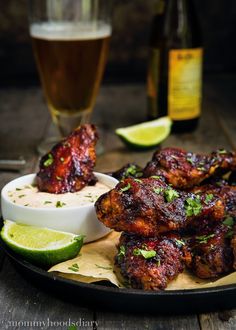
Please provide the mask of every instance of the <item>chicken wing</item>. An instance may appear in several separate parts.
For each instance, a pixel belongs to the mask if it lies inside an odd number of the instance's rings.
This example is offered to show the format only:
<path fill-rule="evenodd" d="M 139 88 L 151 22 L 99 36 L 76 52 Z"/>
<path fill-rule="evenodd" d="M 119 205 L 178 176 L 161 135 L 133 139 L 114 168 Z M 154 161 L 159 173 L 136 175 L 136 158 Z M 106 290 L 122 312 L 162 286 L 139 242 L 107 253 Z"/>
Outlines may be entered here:
<path fill-rule="evenodd" d="M 119 252 L 115 260 L 117 266 L 120 267 L 121 273 L 131 287 L 146 290 L 161 290 L 165 288 L 170 281 L 177 277 L 177 275 L 183 271 L 184 267 L 184 261 L 188 260 L 191 256 L 186 247 L 184 241 L 180 239 L 179 235 L 175 234 L 169 234 L 165 236 L 157 238 L 143 238 L 136 236 L 122 233 L 118 247 Z"/>
<path fill-rule="evenodd" d="M 119 183 L 115 188 L 100 197 L 95 204 L 98 219 L 108 227 L 120 231 L 124 231 L 146 237 L 158 235 L 161 233 L 186 228 L 190 223 L 202 221 L 199 219 L 208 218 L 213 222 L 222 220 L 226 209 L 224 200 L 214 195 L 209 198 L 208 193 L 195 194 L 177 190 L 168 185 L 160 178 L 155 178 L 137 179 L 127 178 Z"/>
<path fill-rule="evenodd" d="M 95 165 L 96 158 L 95 147 L 98 137 L 96 131 L 95 126 L 86 124 L 81 126 L 70 134 L 69 136 L 54 146 L 51 151 L 42 157 L 40 163 L 40 168 L 37 174 L 37 184 L 40 191 L 59 194 L 60 193 L 73 192 L 81 190 L 86 185 L 95 183 L 96 179 L 92 172 Z"/>
<path fill-rule="evenodd" d="M 190 240 L 189 247 L 191 248 L 192 258 L 186 261 L 187 266 L 192 270 L 194 274 L 200 278 L 207 279 L 214 278 L 227 273 L 233 270 L 233 254 L 232 249 L 230 245 L 231 233 L 230 225 L 225 225 L 229 222 L 229 218 L 226 218 L 224 222 L 215 226 L 208 226 L 208 225 L 204 228 L 200 227 L 196 235 Z"/>
<path fill-rule="evenodd" d="M 147 164 L 143 171 L 144 177 L 159 176 L 163 176 L 167 182 L 171 184 L 175 187 L 184 189 L 192 187 L 199 184 L 204 180 L 220 172 L 226 172 L 230 170 L 236 170 L 236 154 L 233 152 L 229 152 L 225 150 L 221 149 L 208 155 L 202 155 L 184 151 L 184 150 L 176 148 L 166 148 L 154 153 L 152 160 Z"/>

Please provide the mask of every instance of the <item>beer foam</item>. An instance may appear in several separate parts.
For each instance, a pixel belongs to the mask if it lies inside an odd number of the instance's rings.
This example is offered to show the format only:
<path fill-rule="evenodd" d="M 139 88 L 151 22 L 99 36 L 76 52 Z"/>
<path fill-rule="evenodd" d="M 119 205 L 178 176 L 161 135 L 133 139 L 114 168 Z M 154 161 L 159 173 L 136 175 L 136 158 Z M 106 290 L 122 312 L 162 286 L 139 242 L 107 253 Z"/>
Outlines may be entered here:
<path fill-rule="evenodd" d="M 79 40 L 98 39 L 110 36 L 111 34 L 111 26 L 103 22 L 93 23 L 82 23 L 60 22 L 61 23 L 53 22 L 46 22 L 44 23 L 35 23 L 31 24 L 30 29 L 30 35 L 33 37 L 42 39 L 53 40 Z"/>

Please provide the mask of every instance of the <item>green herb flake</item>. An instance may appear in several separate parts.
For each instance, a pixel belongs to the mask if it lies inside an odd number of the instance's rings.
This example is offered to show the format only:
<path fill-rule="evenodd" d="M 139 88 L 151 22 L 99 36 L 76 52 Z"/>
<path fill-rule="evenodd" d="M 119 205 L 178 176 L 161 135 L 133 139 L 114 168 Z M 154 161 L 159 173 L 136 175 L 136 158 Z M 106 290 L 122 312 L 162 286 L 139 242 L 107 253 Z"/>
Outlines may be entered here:
<path fill-rule="evenodd" d="M 137 256 L 141 256 L 140 255 L 144 257 L 145 259 L 149 259 L 156 256 L 156 251 L 154 250 L 148 250 L 138 249 L 139 248 L 133 250 L 133 255 Z"/>
<path fill-rule="evenodd" d="M 161 179 L 161 176 L 158 176 L 154 175 L 149 178 L 157 179 Z"/>
<path fill-rule="evenodd" d="M 19 195 L 18 198 L 22 198 L 25 197 L 25 194 L 21 194 L 23 195 Z"/>
<path fill-rule="evenodd" d="M 197 170 L 201 171 L 205 171 L 206 169 L 204 168 L 206 167 L 201 166 L 197 167 Z"/>
<path fill-rule="evenodd" d="M 44 205 L 48 204 L 51 204 L 53 202 L 49 201 L 46 201 L 45 200 Z"/>
<path fill-rule="evenodd" d="M 73 263 L 75 264 L 72 264 L 72 267 L 79 269 L 79 267 L 77 263 Z"/>
<path fill-rule="evenodd" d="M 21 191 L 23 189 L 19 188 L 16 188 L 16 191 Z"/>
<path fill-rule="evenodd" d="M 158 268 L 159 266 L 160 268 L 161 262 L 161 261 L 162 260 L 158 259 L 156 264 Z"/>
<path fill-rule="evenodd" d="M 153 188 L 153 190 L 156 194 L 160 194 L 163 190 L 163 188 Z"/>
<path fill-rule="evenodd" d="M 50 153 L 49 152 L 48 157 L 44 162 L 43 164 L 46 168 L 47 167 L 53 164 L 54 159 L 53 158 L 52 154 Z"/>
<path fill-rule="evenodd" d="M 212 194 L 207 194 L 204 202 L 206 203 L 204 204 L 209 204 L 212 200 L 214 197 L 214 195 Z"/>
<path fill-rule="evenodd" d="M 96 267 L 107 270 L 112 270 L 112 267 L 100 266 L 102 265 L 95 264 Z"/>
<path fill-rule="evenodd" d="M 216 235 L 214 234 L 211 234 L 207 235 L 197 236 L 195 237 L 199 244 L 206 244 L 210 238 L 212 238 Z"/>
<path fill-rule="evenodd" d="M 186 243 L 182 240 L 175 239 L 175 243 L 176 242 L 178 246 L 184 246 L 185 244 Z"/>
<path fill-rule="evenodd" d="M 194 161 L 193 161 L 192 157 L 188 157 L 187 160 L 191 165 L 194 165 Z"/>
<path fill-rule="evenodd" d="M 124 257 L 126 252 L 125 247 L 124 245 L 121 245 L 119 249 L 119 252 L 117 256 L 119 258 Z"/>
<path fill-rule="evenodd" d="M 56 202 L 56 207 L 58 208 L 62 207 L 66 205 L 66 203 L 59 201 Z"/>
<path fill-rule="evenodd" d="M 167 189 L 166 189 L 164 193 L 165 198 L 167 202 L 171 202 L 175 200 L 175 199 L 179 197 L 179 193 L 175 190 L 171 188 Z"/>
<path fill-rule="evenodd" d="M 125 187 L 121 188 L 120 191 L 123 192 L 128 191 L 131 187 L 130 183 L 129 182 Z"/>
<path fill-rule="evenodd" d="M 234 231 L 232 230 L 230 230 L 226 233 L 225 238 L 230 238 L 231 239 L 233 237 L 234 233 Z"/>
<path fill-rule="evenodd" d="M 137 171 L 135 166 L 133 165 L 132 165 L 126 169 L 125 173 L 125 177 L 128 177 L 129 175 L 134 176 L 136 175 Z"/>
<path fill-rule="evenodd" d="M 187 198 L 185 201 L 185 212 L 188 217 L 193 216 L 193 215 L 196 216 L 200 214 L 202 209 L 202 207 L 201 203 L 200 198 L 196 197 L 195 199 L 191 198 Z"/>
<path fill-rule="evenodd" d="M 227 154 L 227 151 L 224 149 L 220 149 L 216 151 L 218 152 L 216 153 L 221 154 Z"/>
<path fill-rule="evenodd" d="M 30 205 L 28 204 L 23 205 L 26 207 Z"/>
<path fill-rule="evenodd" d="M 135 178 L 134 181 L 140 183 L 142 183 L 142 180 Z"/>
<path fill-rule="evenodd" d="M 69 267 L 68 268 L 68 269 L 74 272 L 78 272 L 79 270 L 79 268 L 75 267 L 71 267 L 73 266 Z"/>
<path fill-rule="evenodd" d="M 234 220 L 233 217 L 227 217 L 223 222 L 223 224 L 231 228 L 232 228 L 234 224 Z"/>

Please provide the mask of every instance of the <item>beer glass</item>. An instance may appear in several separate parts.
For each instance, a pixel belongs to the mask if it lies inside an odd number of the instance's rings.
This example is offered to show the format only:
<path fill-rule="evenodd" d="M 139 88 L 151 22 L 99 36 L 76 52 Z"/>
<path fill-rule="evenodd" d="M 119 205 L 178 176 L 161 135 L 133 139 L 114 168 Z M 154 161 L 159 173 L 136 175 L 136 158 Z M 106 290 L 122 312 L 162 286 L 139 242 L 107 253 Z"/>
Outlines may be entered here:
<path fill-rule="evenodd" d="M 88 122 L 96 99 L 106 63 L 111 32 L 110 14 L 112 0 L 29 0 L 29 15 L 30 33 L 35 57 L 43 89 L 46 99 L 53 121 L 59 129 L 62 136 L 66 136 L 75 128 L 79 125 Z"/>

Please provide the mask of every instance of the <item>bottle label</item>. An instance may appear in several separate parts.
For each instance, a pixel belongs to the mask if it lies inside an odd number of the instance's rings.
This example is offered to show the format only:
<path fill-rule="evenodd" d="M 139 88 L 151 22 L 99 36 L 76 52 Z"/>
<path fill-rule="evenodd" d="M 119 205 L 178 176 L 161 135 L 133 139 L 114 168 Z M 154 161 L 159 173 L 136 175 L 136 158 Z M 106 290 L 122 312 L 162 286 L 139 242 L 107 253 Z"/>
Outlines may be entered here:
<path fill-rule="evenodd" d="M 172 120 L 184 120 L 193 119 L 199 117 L 201 109 L 202 79 L 202 58 L 203 52 L 202 48 L 196 48 L 192 49 L 188 49 L 170 50 L 169 55 L 169 67 L 168 90 L 168 114 Z"/>

